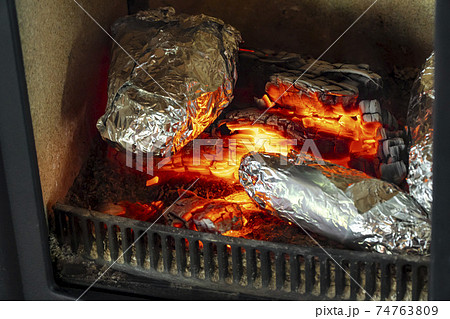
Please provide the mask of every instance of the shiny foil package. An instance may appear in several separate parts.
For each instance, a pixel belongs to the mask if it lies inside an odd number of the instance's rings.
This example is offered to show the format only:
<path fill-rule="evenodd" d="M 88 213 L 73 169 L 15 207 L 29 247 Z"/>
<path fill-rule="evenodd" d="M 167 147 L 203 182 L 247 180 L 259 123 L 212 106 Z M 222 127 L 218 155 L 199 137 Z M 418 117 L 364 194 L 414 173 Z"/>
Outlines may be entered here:
<path fill-rule="evenodd" d="M 232 100 L 234 85 L 237 79 L 236 63 L 241 34 L 234 28 L 218 19 L 204 15 L 193 16 L 182 14 L 176 15 L 173 8 L 167 7 L 120 18 L 112 27 L 113 38 L 120 44 L 113 45 L 109 74 L 108 93 L 108 102 L 105 113 L 97 122 L 97 127 L 102 137 L 109 141 L 119 149 L 129 149 L 135 152 L 152 153 L 157 156 L 175 153 L 209 126 Z"/>
<path fill-rule="evenodd" d="M 433 144 L 432 111 L 435 98 L 434 89 L 434 52 L 427 60 L 423 68 L 415 82 L 413 88 L 407 116 L 407 123 L 411 133 L 411 146 L 409 152 L 409 170 L 407 178 L 410 194 L 431 214 L 432 196 L 432 180 L 433 176 L 432 172 L 433 154 L 432 150 Z"/>
<path fill-rule="evenodd" d="M 330 163 L 318 164 L 312 161 L 299 161 L 294 157 L 284 158 L 277 154 L 250 153 L 243 157 L 239 170 L 240 181 L 251 198 L 264 208 L 298 225 L 305 230 L 314 232 L 352 247 L 383 253 L 408 253 L 424 255 L 429 254 L 431 234 L 431 225 L 428 215 L 414 199 L 394 185 L 368 176 L 361 172 Z"/>

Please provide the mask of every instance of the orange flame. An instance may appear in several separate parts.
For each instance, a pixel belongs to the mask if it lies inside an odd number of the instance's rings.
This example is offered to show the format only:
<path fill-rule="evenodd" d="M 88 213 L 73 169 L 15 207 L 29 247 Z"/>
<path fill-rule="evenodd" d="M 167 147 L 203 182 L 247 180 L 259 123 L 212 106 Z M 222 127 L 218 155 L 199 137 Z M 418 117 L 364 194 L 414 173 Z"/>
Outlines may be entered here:
<path fill-rule="evenodd" d="M 146 185 L 147 187 L 157 184 L 159 182 L 159 178 L 160 177 L 156 176 L 151 179 L 147 180 Z"/>
<path fill-rule="evenodd" d="M 160 168 L 155 173 L 163 172 L 184 173 L 195 173 L 207 176 L 212 176 L 233 182 L 238 180 L 238 171 L 241 160 L 244 155 L 250 152 L 255 151 L 277 153 L 286 155 L 293 149 L 292 140 L 287 140 L 282 134 L 262 125 L 258 124 L 253 125 L 249 124 L 244 125 L 237 122 L 227 122 L 227 126 L 231 133 L 218 141 L 218 144 L 201 147 L 200 158 L 195 159 L 192 153 L 192 148 L 187 147 L 180 152 L 171 157 L 170 162 Z M 200 162 L 200 165 L 195 164 L 195 161 Z"/>

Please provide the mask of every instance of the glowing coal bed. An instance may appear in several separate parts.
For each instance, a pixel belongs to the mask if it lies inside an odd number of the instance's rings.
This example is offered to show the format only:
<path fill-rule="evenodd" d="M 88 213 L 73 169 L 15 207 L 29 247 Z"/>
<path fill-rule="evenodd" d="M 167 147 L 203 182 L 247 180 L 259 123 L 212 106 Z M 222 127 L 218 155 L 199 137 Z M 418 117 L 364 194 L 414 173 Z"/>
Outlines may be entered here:
<path fill-rule="evenodd" d="M 296 225 L 262 208 L 249 197 L 239 181 L 238 171 L 242 156 L 253 151 L 286 155 L 304 151 L 314 155 L 318 154 L 325 160 L 354 170 L 356 176 L 362 172 L 370 176 L 387 179 L 403 187 L 406 170 L 404 162 L 406 133 L 391 113 L 381 107 L 376 97 L 383 99 L 381 77 L 363 65 L 335 64 L 303 58 L 298 55 L 257 50 L 242 50 L 240 54 L 240 74 L 244 73 L 244 79 L 237 84 L 234 102 L 223 111 L 222 115 L 199 136 L 169 158 L 152 158 L 150 163 L 144 153 L 132 154 L 116 150 L 100 139 L 96 140 L 91 156 L 66 197 L 65 203 L 73 206 L 92 209 L 106 214 L 168 225 L 173 227 L 237 237 L 311 246 L 317 245 L 314 240 L 327 247 L 344 247 L 337 242 L 312 233 L 313 240 Z M 298 84 L 293 85 L 294 80 L 310 67 Z M 265 87 L 257 86 L 262 77 L 267 80 Z M 401 79 L 406 83 L 413 79 Z M 402 114 L 394 108 L 393 113 Z"/>

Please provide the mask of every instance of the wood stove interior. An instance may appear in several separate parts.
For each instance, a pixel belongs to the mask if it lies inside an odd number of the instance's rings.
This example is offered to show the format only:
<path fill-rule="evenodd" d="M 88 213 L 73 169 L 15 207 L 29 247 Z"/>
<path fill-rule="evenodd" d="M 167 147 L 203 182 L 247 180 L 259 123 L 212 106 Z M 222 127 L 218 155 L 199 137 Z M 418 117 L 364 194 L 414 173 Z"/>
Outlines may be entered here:
<path fill-rule="evenodd" d="M 178 202 L 175 208 L 188 214 L 193 201 L 208 209 L 205 214 L 226 208 L 229 215 L 217 221 L 213 232 L 240 238 L 309 247 L 316 247 L 316 241 L 326 248 L 343 249 L 342 245 L 321 236 L 309 237 L 290 222 L 278 219 L 239 196 L 246 196 L 238 186 L 222 178 L 197 172 L 190 175 L 184 171 L 181 177 L 172 170 L 155 178 L 124 165 L 123 155 L 107 145 L 96 133 L 95 123 L 106 105 L 106 87 L 109 53 L 111 42 L 107 35 L 75 4 L 56 5 L 18 1 L 17 8 L 43 195 L 50 221 L 55 216 L 53 209 L 56 202 L 152 223 L 196 178 L 200 179 L 188 197 Z M 195 14 L 202 13 L 220 18 L 240 30 L 244 40 L 240 57 L 235 99 L 219 120 L 226 121 L 228 114 L 247 119 L 254 115 L 247 113 L 248 106 L 261 113 L 261 103 L 253 98 L 263 98 L 267 74 L 281 67 L 285 69 L 294 59 L 316 59 L 370 5 L 372 1 L 342 1 L 331 4 L 327 1 L 288 0 L 262 6 L 256 0 L 200 3 L 196 1 L 129 1 L 79 3 L 107 30 L 115 19 L 128 13 L 170 5 L 180 12 Z M 399 128 L 404 125 L 412 84 L 421 66 L 433 49 L 433 33 L 434 1 L 415 1 L 414 7 L 399 0 L 376 4 L 321 58 L 332 64 L 347 63 L 353 67 L 365 69 L 366 64 L 383 79 L 381 105 L 397 119 Z M 89 246 L 96 256 L 77 256 L 78 247 L 63 246 L 52 237 L 56 269 L 60 280 L 74 284 L 86 284 L 80 278 L 88 273 L 93 279 L 104 264 L 94 262 L 98 259 L 97 237 L 92 235 Z M 380 299 L 426 299 L 426 260 L 407 258 L 403 262 L 414 271 L 404 275 L 398 262 L 394 278 L 389 286 L 395 294 L 374 287 L 373 291 Z M 134 292 L 152 295 L 141 273 L 127 273 L 127 269 L 115 269 L 103 283 L 104 287 Z M 227 292 L 213 298 L 298 298 L 297 294 L 279 294 L 257 293 L 209 284 L 182 282 L 190 289 L 195 286 Z M 339 294 L 334 284 L 334 295 L 330 297 L 330 286 L 317 279 L 319 292 L 314 294 L 314 283 L 309 292 L 317 298 L 346 299 L 368 298 L 364 293 L 358 293 L 348 278 L 348 293 Z M 284 289 L 285 280 L 279 288 L 276 275 L 265 277 L 260 272 L 263 288 L 271 289 L 271 279 L 275 288 Z M 233 210 L 236 202 L 251 206 L 237 222 Z M 160 219 L 162 223 L 174 228 L 183 227 L 177 217 Z M 167 292 L 166 297 L 189 298 L 180 288 Z M 67 228 L 64 236 L 70 237 L 70 231 L 83 233 L 82 226 L 60 225 Z M 382 267 L 365 273 L 375 277 L 384 275 Z M 164 289 L 171 285 L 169 276 L 155 286 Z M 321 273 L 321 257 L 317 260 L 313 277 Z M 229 242 L 229 265 L 233 265 L 231 246 L 244 243 Z M 397 282 L 400 276 L 417 276 L 416 280 Z M 181 249 L 169 240 L 168 245 L 173 245 L 174 256 Z M 220 131 L 220 121 L 207 132 Z M 131 280 L 134 286 L 120 284 L 121 280 Z M 162 272 L 166 270 L 165 258 L 161 257 Z M 396 261 L 387 260 L 388 267 L 395 267 Z M 78 222 L 86 215 L 69 218 Z M 57 262 L 60 257 L 68 258 L 64 263 Z M 122 234 L 118 241 L 121 245 L 125 240 Z M 134 248 L 132 258 L 139 259 Z M 197 250 L 204 244 L 197 241 Z M 292 292 L 299 293 L 299 284 Z M 217 270 L 222 269 L 217 258 Z M 293 265 L 286 259 L 283 265 Z M 308 290 L 299 295 L 309 296 Z M 218 254 L 217 246 L 211 252 Z M 205 243 L 212 239 L 205 236 Z"/>

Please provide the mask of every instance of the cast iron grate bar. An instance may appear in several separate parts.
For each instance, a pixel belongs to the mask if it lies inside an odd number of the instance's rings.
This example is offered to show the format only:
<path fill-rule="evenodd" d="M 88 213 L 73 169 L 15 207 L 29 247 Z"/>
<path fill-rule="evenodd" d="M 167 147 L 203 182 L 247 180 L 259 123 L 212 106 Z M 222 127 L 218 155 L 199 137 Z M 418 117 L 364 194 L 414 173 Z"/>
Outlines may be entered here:
<path fill-rule="evenodd" d="M 140 231 L 137 231 L 135 235 L 137 240 L 135 244 L 136 253 L 136 257 L 137 265 L 142 268 L 144 267 L 145 257 L 145 251 L 144 246 L 145 248 L 145 241 L 144 243 L 145 236 L 143 235 L 143 231 L 139 230 Z"/>
<path fill-rule="evenodd" d="M 204 251 L 204 259 L 205 275 L 205 279 L 210 281 L 211 279 L 212 281 L 212 275 L 214 271 L 212 251 L 212 243 L 204 241 L 203 245 Z"/>
<path fill-rule="evenodd" d="M 275 254 L 275 259 L 276 279 L 276 289 L 279 290 L 283 289 L 286 278 L 285 258 L 285 254 L 279 252 Z"/>
<path fill-rule="evenodd" d="M 231 248 L 232 257 L 232 261 L 233 267 L 232 265 L 233 275 L 233 283 L 237 285 L 239 285 L 243 275 L 242 249 L 238 246 L 234 245 Z"/>
<path fill-rule="evenodd" d="M 198 278 L 200 270 L 200 259 L 199 244 L 197 240 L 189 240 L 190 261 L 190 265 L 191 275 L 194 278 Z"/>

